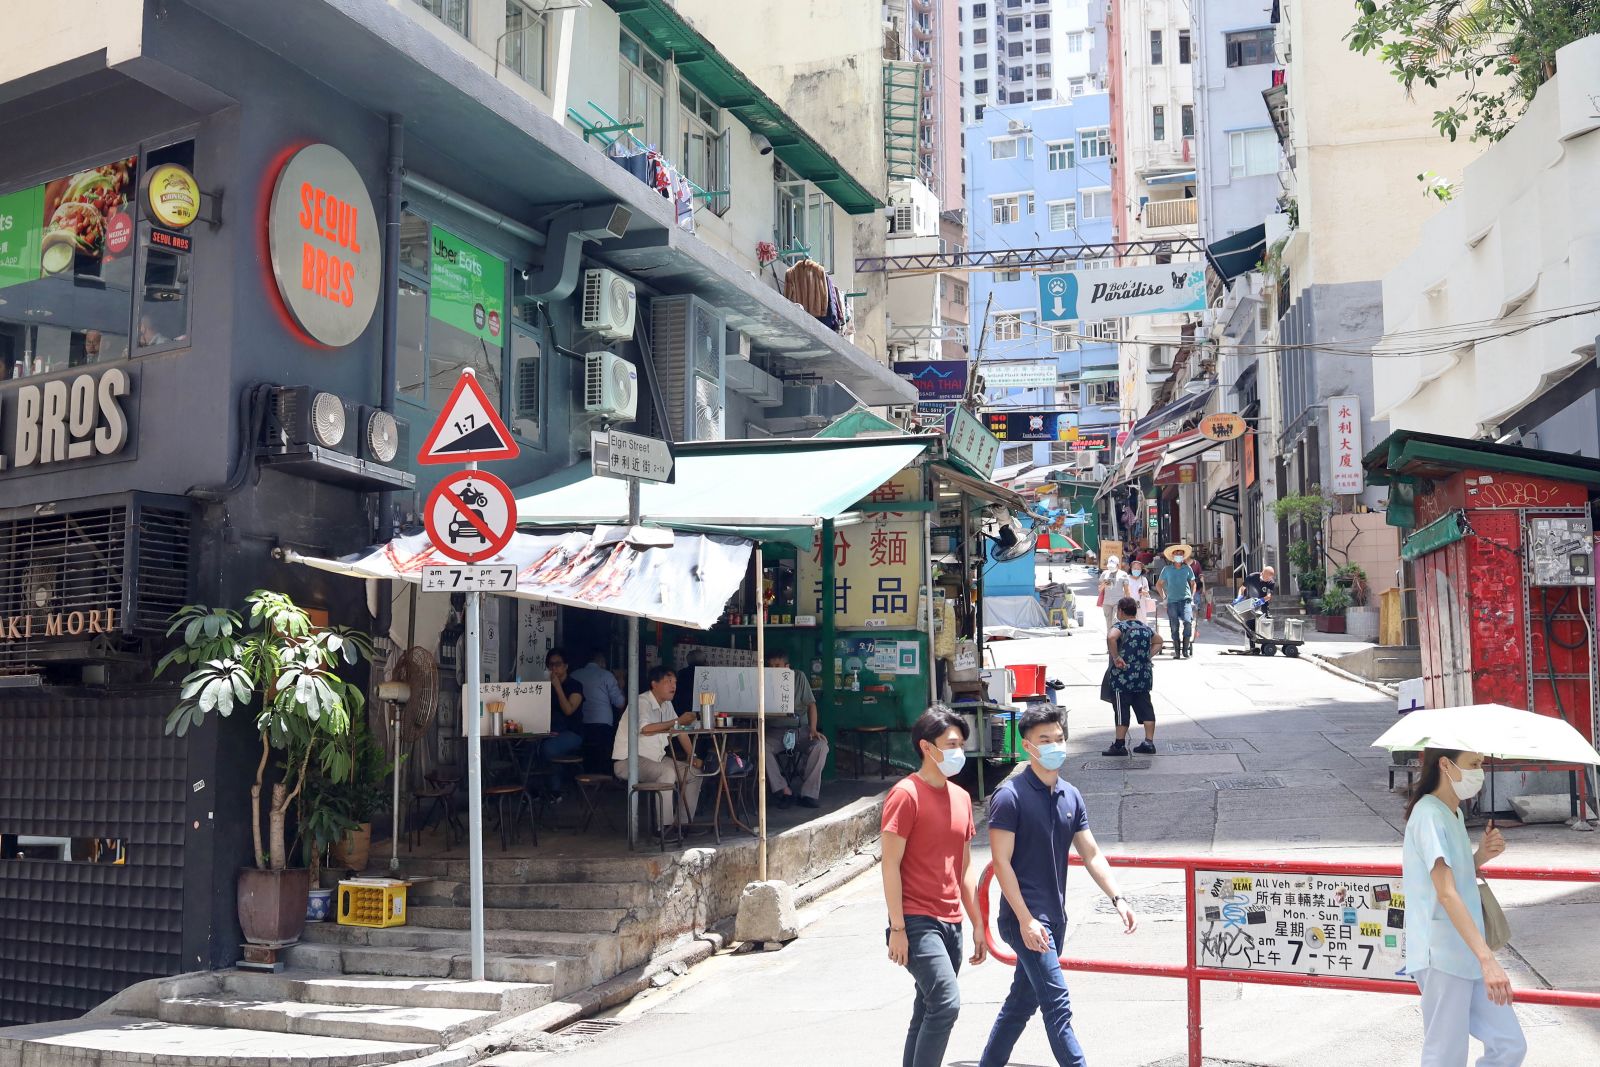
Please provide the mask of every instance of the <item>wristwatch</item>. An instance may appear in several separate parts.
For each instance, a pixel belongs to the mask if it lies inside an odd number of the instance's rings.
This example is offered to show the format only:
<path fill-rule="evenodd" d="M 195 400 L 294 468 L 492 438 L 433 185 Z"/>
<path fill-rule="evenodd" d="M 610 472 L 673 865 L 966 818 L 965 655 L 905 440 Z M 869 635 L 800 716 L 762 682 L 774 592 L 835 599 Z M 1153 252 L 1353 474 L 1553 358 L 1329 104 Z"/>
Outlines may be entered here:
<path fill-rule="evenodd" d="M 1123 902 L 1123 897 L 1120 895 L 1113 895 L 1110 899 L 1114 907 Z"/>

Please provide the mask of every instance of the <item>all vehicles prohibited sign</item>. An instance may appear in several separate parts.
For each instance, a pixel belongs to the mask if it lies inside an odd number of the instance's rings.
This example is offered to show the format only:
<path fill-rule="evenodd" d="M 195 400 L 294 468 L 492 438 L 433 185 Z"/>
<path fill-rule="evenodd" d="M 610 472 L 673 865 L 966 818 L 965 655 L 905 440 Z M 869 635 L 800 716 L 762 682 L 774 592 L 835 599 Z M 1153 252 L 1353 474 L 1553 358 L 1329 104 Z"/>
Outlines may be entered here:
<path fill-rule="evenodd" d="M 425 526 L 432 544 L 443 554 L 464 563 L 474 563 L 495 556 L 509 543 L 516 526 L 516 506 L 512 491 L 501 479 L 482 471 L 468 470 L 453 473 L 441 481 L 430 493 L 424 509 Z"/>

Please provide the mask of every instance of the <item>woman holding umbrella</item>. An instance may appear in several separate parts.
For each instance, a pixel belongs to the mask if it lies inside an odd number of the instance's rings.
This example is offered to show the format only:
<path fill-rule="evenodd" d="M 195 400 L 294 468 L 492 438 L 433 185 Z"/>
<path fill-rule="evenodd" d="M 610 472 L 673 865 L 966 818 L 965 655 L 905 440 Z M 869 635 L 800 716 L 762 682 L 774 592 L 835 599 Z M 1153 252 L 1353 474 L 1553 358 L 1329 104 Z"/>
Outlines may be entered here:
<path fill-rule="evenodd" d="M 1478 793 L 1484 783 L 1483 754 L 1431 746 L 1422 752 L 1421 773 L 1408 804 L 1403 856 L 1407 971 L 1419 985 L 1424 1029 L 1421 1067 L 1466 1067 L 1469 1034 L 1485 1045 L 1477 1067 L 1519 1067 L 1528 1047 L 1513 1009 L 1511 983 L 1486 940 L 1483 906 L 1477 881 L 1480 867 L 1505 851 L 1504 839 L 1491 820 L 1475 853 L 1459 806 Z"/>

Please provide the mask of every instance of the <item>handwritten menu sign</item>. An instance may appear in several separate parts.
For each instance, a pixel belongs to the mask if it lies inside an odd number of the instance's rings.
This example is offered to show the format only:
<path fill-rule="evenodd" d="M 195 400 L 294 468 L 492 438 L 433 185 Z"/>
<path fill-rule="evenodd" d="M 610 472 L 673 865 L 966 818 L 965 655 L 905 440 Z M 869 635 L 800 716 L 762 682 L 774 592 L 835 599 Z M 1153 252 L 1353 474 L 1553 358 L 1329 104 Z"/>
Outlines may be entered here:
<path fill-rule="evenodd" d="M 1404 897 L 1396 880 L 1297 874 L 1266 874 L 1202 870 L 1195 873 L 1197 964 L 1204 967 L 1401 981 L 1405 980 Z"/>
<path fill-rule="evenodd" d="M 712 692 L 717 695 L 714 706 L 717 712 L 752 713 L 757 712 L 757 667 L 700 666 L 695 669 L 694 684 L 695 692 Z M 766 688 L 765 712 L 769 715 L 788 715 L 794 712 L 795 686 L 793 669 L 770 669 L 765 670 Z M 692 698 L 680 693 L 673 701 L 674 707 L 681 712 L 697 707 Z"/>
<path fill-rule="evenodd" d="M 550 731 L 551 715 L 550 685 L 547 681 L 531 682 L 502 682 L 484 683 L 480 685 L 481 700 L 485 704 L 496 701 L 504 702 L 504 719 L 516 722 L 524 733 L 546 733 Z"/>

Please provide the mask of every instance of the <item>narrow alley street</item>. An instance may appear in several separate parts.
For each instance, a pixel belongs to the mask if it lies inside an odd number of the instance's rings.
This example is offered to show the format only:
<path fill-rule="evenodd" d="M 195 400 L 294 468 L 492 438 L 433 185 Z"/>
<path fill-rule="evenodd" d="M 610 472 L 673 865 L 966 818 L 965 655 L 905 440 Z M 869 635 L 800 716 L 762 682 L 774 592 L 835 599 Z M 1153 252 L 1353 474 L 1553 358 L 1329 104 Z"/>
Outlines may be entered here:
<path fill-rule="evenodd" d="M 1219 625 L 1202 626 L 1192 660 L 1157 664 L 1158 754 L 1117 759 L 1100 755 L 1112 736 L 1110 714 L 1096 693 L 1106 654 L 1091 592 L 1085 628 L 1065 637 L 995 644 L 1001 663 L 1044 661 L 1067 686 L 1061 698 L 1069 713 L 1070 779 L 1084 792 L 1095 837 L 1114 854 L 1195 853 L 1251 858 L 1290 854 L 1299 858 L 1398 861 L 1403 824 L 1401 795 L 1386 790 L 1388 757 L 1369 745 L 1394 717 L 1393 700 L 1309 662 L 1228 655 L 1244 641 Z M 884 958 L 882 889 L 875 869 L 813 905 L 802 937 L 778 952 L 717 956 L 681 979 L 612 1013 L 599 1036 L 554 1041 L 559 1053 L 512 1052 L 489 1061 L 499 1067 L 552 1063 L 583 1067 L 635 1062 L 669 1065 L 760 1062 L 774 1067 L 897 1063 L 910 1005 L 911 980 Z M 1208 1063 L 1289 1067 L 1327 1067 L 1416 1062 L 1422 1023 L 1414 998 L 1208 983 L 1204 988 L 1204 1045 Z M 1069 974 L 1077 1030 L 1091 1062 L 1116 1067 L 1165 1067 L 1185 1062 L 1185 997 L 1181 983 L 1163 979 Z M 1600 920 L 1600 890 L 1507 883 L 1497 888 L 1515 931 L 1506 966 L 1516 986 L 1600 990 L 1590 939 L 1572 937 Z M 1080 869 L 1068 879 L 1069 953 L 1077 957 L 1174 962 L 1184 955 L 1181 878 L 1172 872 L 1119 871 L 1142 926 L 1132 938 L 1121 935 L 1115 913 Z M 1576 1011 L 1518 1006 L 1534 1067 L 1594 1062 L 1600 1054 L 1600 1020 Z M 946 1057 L 951 1065 L 974 1065 L 1011 979 L 1011 968 L 992 960 L 962 973 L 963 1008 Z M 1508 861 L 1520 863 L 1590 863 L 1597 841 L 1559 825 L 1508 831 Z M 1053 1062 L 1042 1029 L 1036 1022 L 1018 1044 L 1012 1063 L 1041 1067 Z M 981 809 L 975 857 L 988 862 Z M 1076 571 L 1079 596 L 1090 587 Z"/>

